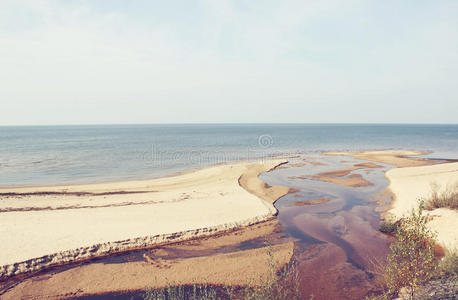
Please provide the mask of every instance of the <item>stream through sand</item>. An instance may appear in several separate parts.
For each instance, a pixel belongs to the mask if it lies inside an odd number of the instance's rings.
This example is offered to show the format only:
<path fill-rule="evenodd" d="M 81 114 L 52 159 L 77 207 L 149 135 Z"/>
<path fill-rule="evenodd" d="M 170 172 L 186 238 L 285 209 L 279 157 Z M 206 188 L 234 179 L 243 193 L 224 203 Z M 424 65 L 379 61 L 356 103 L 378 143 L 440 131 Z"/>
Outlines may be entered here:
<path fill-rule="evenodd" d="M 39 289 L 41 284 L 60 284 L 55 274 L 69 272 L 78 272 L 91 276 L 102 285 L 111 279 L 102 276 L 110 276 L 107 272 L 89 273 L 98 266 L 112 266 L 129 268 L 130 265 L 150 259 L 163 262 L 167 269 L 167 261 L 190 258 L 209 258 L 217 254 L 229 254 L 240 251 L 264 247 L 266 238 L 277 244 L 294 239 L 294 258 L 297 262 L 300 281 L 300 288 L 305 299 L 354 299 L 360 299 L 375 289 L 372 273 L 373 263 L 385 257 L 388 252 L 389 238 L 378 231 L 380 215 L 376 208 L 389 203 L 390 196 L 383 193 L 388 183 L 383 173 L 390 167 L 380 163 L 369 165 L 365 162 L 348 157 L 316 155 L 310 155 L 291 159 L 288 164 L 260 176 L 267 184 L 288 186 L 294 190 L 274 203 L 279 212 L 277 229 L 266 236 L 260 236 L 238 243 L 206 248 L 199 248 L 164 246 L 154 250 L 137 250 L 120 255 L 97 259 L 92 261 L 45 271 L 33 277 L 24 279 L 30 282 L 29 287 Z M 142 292 L 106 293 L 86 296 L 77 299 L 127 299 L 139 297 Z M 71 298 L 72 292 L 65 293 L 65 287 L 63 283 L 60 296 Z"/>
<path fill-rule="evenodd" d="M 378 231 L 380 215 L 377 211 L 377 200 L 379 207 L 390 200 L 390 196 L 383 193 L 388 184 L 384 174 L 388 166 L 378 163 L 379 168 L 363 168 L 353 171 L 344 177 L 349 177 L 359 174 L 367 181 L 366 186 L 347 186 L 319 180 L 297 178 L 301 176 L 328 172 L 332 170 L 345 170 L 363 162 L 350 158 L 320 156 L 318 159 L 308 158 L 304 167 L 297 162 L 298 167 L 276 170 L 260 177 L 269 184 L 280 184 L 295 188 L 298 192 L 286 195 L 276 202 L 276 206 L 279 211 L 278 217 L 284 231 L 295 239 L 295 258 L 299 265 L 301 289 L 306 300 L 313 296 L 313 299 L 359 299 L 375 288 L 371 273 L 374 262 L 386 256 L 388 252 L 389 238 Z M 314 200 L 321 200 L 324 204 L 306 205 Z"/>

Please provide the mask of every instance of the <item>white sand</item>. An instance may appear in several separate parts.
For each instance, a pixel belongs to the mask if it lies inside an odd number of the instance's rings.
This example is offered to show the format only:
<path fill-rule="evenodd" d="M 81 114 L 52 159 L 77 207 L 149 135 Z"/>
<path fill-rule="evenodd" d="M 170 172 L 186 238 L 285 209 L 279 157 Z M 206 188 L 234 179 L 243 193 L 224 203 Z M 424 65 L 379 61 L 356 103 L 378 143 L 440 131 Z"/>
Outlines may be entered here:
<path fill-rule="evenodd" d="M 208 234 L 210 229 L 217 231 L 255 223 L 272 217 L 277 211 L 270 202 L 262 200 L 263 196 L 271 194 L 277 188 L 276 198 L 287 193 L 288 189 L 283 187 L 269 187 L 259 183 L 258 175 L 286 161 L 282 160 L 273 160 L 256 163 L 242 163 L 213 167 L 175 176 L 151 180 L 100 184 L 0 189 L 0 193 L 66 192 L 67 194 L 51 195 L 41 195 L 3 196 L 0 205 L 0 267 L 0 276 L 11 275 L 59 262 L 117 251 L 127 248 L 146 246 L 144 244 L 166 242 Z M 239 185 L 239 178 L 243 175 L 254 177 L 247 182 L 254 182 L 253 190 L 248 191 Z M 68 194 L 78 192 L 103 193 L 120 191 L 127 192 L 122 194 L 86 195 Z M 30 260 L 48 255 L 46 259 Z M 10 265 L 29 260 L 30 263 Z M 29 211 L 19 211 L 25 208 Z"/>
<path fill-rule="evenodd" d="M 389 213 L 398 218 L 411 212 L 412 208 L 418 207 L 419 199 L 425 199 L 429 197 L 432 191 L 431 184 L 436 182 L 443 190 L 448 185 L 452 185 L 458 182 L 458 163 L 447 163 L 435 165 L 414 167 L 398 168 L 389 170 L 386 175 L 390 182 L 389 189 L 396 195 Z M 450 250 L 458 249 L 458 211 L 444 208 L 426 212 L 434 218 L 428 224 L 429 228 L 437 233 L 437 240 L 441 245 Z"/>

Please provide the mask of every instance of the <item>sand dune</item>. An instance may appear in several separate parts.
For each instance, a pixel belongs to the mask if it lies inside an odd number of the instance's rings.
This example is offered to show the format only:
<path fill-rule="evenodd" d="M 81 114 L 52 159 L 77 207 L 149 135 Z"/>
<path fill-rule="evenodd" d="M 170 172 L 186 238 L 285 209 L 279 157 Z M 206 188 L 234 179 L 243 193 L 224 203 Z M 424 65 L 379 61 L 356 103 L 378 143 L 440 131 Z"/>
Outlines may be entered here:
<path fill-rule="evenodd" d="M 151 180 L 98 184 L 0 189 L 0 242 L 2 246 L 0 253 L 0 278 L 40 268 L 44 266 L 102 255 L 134 248 L 140 248 L 153 244 L 167 243 L 210 234 L 256 223 L 270 218 L 276 214 L 276 210 L 271 203 L 289 191 L 287 187 L 269 187 L 259 179 L 258 175 L 286 162 L 285 160 L 271 160 L 260 162 L 247 162 L 213 167 L 179 175 Z"/>
<path fill-rule="evenodd" d="M 458 182 L 458 163 L 447 163 L 438 165 L 400 168 L 389 170 L 386 175 L 390 182 L 389 189 L 396 195 L 389 213 L 398 218 L 404 215 L 409 214 L 412 208 L 418 207 L 419 200 L 429 198 L 431 191 L 431 184 L 436 183 L 444 189 L 449 184 L 453 184 Z M 432 216 L 432 220 L 428 224 L 429 228 L 438 233 L 437 234 L 438 243 L 450 250 L 458 249 L 458 211 L 444 208 L 439 208 L 427 213 Z"/>

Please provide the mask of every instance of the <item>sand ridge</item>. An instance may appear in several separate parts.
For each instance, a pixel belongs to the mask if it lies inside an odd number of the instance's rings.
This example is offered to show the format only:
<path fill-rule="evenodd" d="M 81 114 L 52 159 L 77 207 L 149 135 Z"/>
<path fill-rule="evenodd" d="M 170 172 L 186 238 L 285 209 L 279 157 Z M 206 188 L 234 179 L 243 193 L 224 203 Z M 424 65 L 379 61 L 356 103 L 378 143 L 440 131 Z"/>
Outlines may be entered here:
<path fill-rule="evenodd" d="M 286 187 L 268 186 L 257 176 L 287 162 L 286 160 L 268 160 L 257 162 L 244 162 L 212 167 L 178 175 L 150 180 L 95 184 L 0 189 L 0 224 L 0 240 L 2 247 L 0 254 L 0 278 L 40 269 L 45 266 L 75 261 L 132 249 L 143 248 L 152 245 L 184 240 L 199 236 L 205 236 L 239 227 L 258 223 L 272 218 L 277 212 L 272 203 L 290 190 Z M 29 210 L 20 211 L 21 207 Z"/>

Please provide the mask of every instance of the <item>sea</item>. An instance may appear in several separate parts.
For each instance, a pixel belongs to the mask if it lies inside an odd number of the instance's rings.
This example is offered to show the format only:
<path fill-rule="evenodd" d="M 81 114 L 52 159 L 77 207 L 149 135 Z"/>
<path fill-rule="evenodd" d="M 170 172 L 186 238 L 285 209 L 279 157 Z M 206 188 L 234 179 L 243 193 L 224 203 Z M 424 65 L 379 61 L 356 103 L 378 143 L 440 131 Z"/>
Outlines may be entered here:
<path fill-rule="evenodd" d="M 58 126 L 0 126 L 0 187 L 68 184 L 119 181 L 154 178 L 217 164 L 249 159 L 266 158 L 279 155 L 295 155 L 307 153 L 319 153 L 331 151 L 350 151 L 384 149 L 410 149 L 428 151 L 427 158 L 458 159 L 458 124 L 143 124 L 141 125 L 92 125 Z"/>

